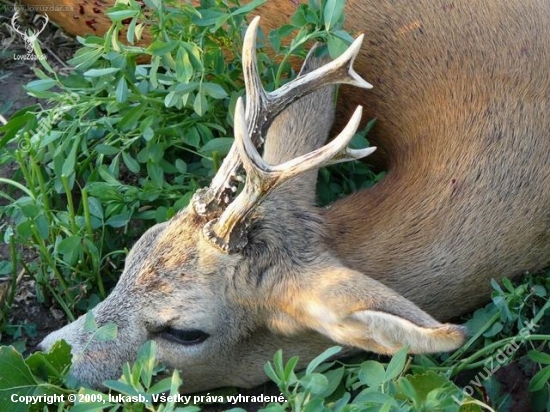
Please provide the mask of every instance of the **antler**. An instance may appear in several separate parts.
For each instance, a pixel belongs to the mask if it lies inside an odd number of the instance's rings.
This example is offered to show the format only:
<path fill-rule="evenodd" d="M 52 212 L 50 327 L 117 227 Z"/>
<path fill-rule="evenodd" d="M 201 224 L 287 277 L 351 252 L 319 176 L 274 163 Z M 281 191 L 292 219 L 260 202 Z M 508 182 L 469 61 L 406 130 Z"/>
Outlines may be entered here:
<path fill-rule="evenodd" d="M 37 37 L 45 28 L 49 21 L 49 17 L 45 12 L 44 16 L 42 16 L 44 19 L 44 23 L 40 30 L 39 30 L 33 34 L 33 35 Z"/>
<path fill-rule="evenodd" d="M 278 89 L 269 93 L 264 90 L 259 77 L 255 53 L 256 36 L 259 20 L 259 15 L 251 23 L 245 34 L 242 57 L 247 100 L 245 116 L 253 146 L 260 146 L 263 142 L 263 137 L 266 133 L 274 118 L 294 101 L 307 94 L 327 85 L 337 83 L 348 84 L 367 89 L 373 87 L 355 72 L 352 66 L 361 46 L 364 35 L 360 35 L 342 55 L 333 61 L 307 74 L 300 76 Z M 197 191 L 192 200 L 192 206 L 197 214 L 210 218 L 216 218 L 230 203 L 237 191 L 237 185 L 242 179 L 242 162 L 237 152 L 237 148 L 234 144 L 214 178 L 209 188 Z"/>
<path fill-rule="evenodd" d="M 247 129 L 242 98 L 238 98 L 235 113 L 235 142 L 246 172 L 246 181 L 243 190 L 221 215 L 219 219 L 212 220 L 205 225 L 204 230 L 207 239 L 223 250 L 229 253 L 239 250 L 246 245 L 245 225 L 241 225 L 241 230 L 235 230 L 248 216 L 253 209 L 257 205 L 277 187 L 286 181 L 304 172 L 332 164 L 359 159 L 368 155 L 375 151 L 375 147 L 357 150 L 346 147 L 359 127 L 362 114 L 362 106 L 357 108 L 344 130 L 333 140 L 328 144 L 316 150 L 276 166 L 269 165 L 260 156 Z"/>
<path fill-rule="evenodd" d="M 209 221 L 203 228 L 204 234 L 209 241 L 227 253 L 231 253 L 241 250 L 246 244 L 247 217 L 256 206 L 277 187 L 286 181 L 304 172 L 331 164 L 358 159 L 372 153 L 376 148 L 354 150 L 346 147 L 355 133 L 361 120 L 362 108 L 358 107 L 348 124 L 338 136 L 328 144 L 310 153 L 303 155 L 279 165 L 269 165 L 262 159 L 256 148 L 262 141 L 264 135 L 275 117 L 293 102 L 306 94 L 329 84 L 338 83 L 346 83 L 365 88 L 372 87 L 353 70 L 352 65 L 360 48 L 363 36 L 359 36 L 342 56 L 331 62 L 311 72 L 299 77 L 271 93 L 267 93 L 261 85 L 255 59 L 255 46 L 256 34 L 259 18 L 256 17 L 246 32 L 243 48 L 243 66 L 247 96 L 246 111 L 241 97 L 237 101 L 234 123 L 235 143 L 229 153 L 209 188 L 197 192 L 192 199 L 192 205 L 196 213 L 208 217 Z M 231 202 L 237 191 L 237 183 L 243 180 L 240 175 L 243 165 L 246 172 L 246 181 L 243 189 L 235 200 Z"/>
<path fill-rule="evenodd" d="M 12 28 L 19 34 L 24 37 L 26 36 L 26 33 L 20 30 L 17 25 L 17 20 L 19 15 L 19 11 L 16 11 L 12 17 L 11 22 Z"/>

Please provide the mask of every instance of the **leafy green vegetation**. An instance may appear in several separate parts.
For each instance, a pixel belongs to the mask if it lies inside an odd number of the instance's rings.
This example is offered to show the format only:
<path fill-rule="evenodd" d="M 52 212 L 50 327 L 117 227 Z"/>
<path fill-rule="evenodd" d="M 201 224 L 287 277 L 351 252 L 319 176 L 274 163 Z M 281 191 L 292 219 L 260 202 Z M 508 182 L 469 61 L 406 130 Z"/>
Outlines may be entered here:
<path fill-rule="evenodd" d="M 205 1 L 196 9 L 181 3 L 147 2 L 152 14 L 146 16 L 140 4 L 133 1 L 121 2 L 107 11 L 114 24 L 104 38 L 90 36 L 80 40 L 82 45 L 70 62 L 76 69 L 68 76 L 60 76 L 42 59 L 42 70 L 35 71 L 39 78 L 26 86 L 27 91 L 45 104 L 26 108 L 12 116 L 8 124 L 0 128 L 1 163 L 15 162 L 19 169 L 11 179 L 2 178 L 0 182 L 15 190 L 0 192 L 10 203 L 0 209 L 0 214 L 14 223 L 4 228 L 4 241 L 13 246 L 12 260 L 2 262 L 0 274 L 16 276 L 15 268 L 21 265 L 37 280 L 39 301 L 55 301 L 71 320 L 103 299 L 116 280 L 129 246 L 148 227 L 167 220 L 187 204 L 196 189 L 206 186 L 232 144 L 232 122 L 234 106 L 243 89 L 240 49 L 246 24 L 245 15 L 265 1 L 257 0 L 242 6 L 233 2 Z M 313 40 L 325 40 L 334 56 L 346 49 L 351 37 L 341 29 L 342 10 L 329 1 L 299 8 L 289 24 L 259 38 L 258 53 L 259 68 L 265 88 L 272 89 L 295 75 L 288 61 L 291 56 L 303 57 Z M 364 164 L 341 169 L 339 181 L 328 191 L 323 189 L 322 198 L 326 203 L 347 189 L 354 189 L 358 174 L 348 178 L 346 170 L 359 169 L 363 183 L 368 172 Z M 15 253 L 15 244 L 29 247 L 40 257 L 30 263 Z M 149 46 L 137 46 L 136 42 L 146 26 L 154 38 Z M 126 44 L 117 40 L 122 27 L 127 27 Z M 361 146 L 369 143 L 359 134 L 354 141 Z M 271 45 L 276 54 L 270 58 L 265 51 Z"/>
<path fill-rule="evenodd" d="M 4 242 L 10 246 L 10 260 L 0 261 L 0 276 L 14 279 L 2 312 L 0 329 L 15 341 L 35 333 L 31 325 L 10 325 L 6 318 L 14 299 L 19 266 L 36 281 L 39 302 L 58 305 L 71 320 L 104 299 L 120 272 L 129 246 L 147 227 L 170 218 L 187 203 L 196 189 L 207 184 L 231 145 L 232 116 L 236 100 L 243 92 L 240 47 L 248 13 L 263 2 L 257 0 L 243 6 L 235 2 L 203 1 L 197 9 L 185 4 L 146 0 L 147 15 L 138 2 L 122 1 L 107 12 L 114 24 L 104 38 L 90 37 L 80 40 L 82 47 L 70 62 L 76 70 L 68 76 L 60 76 L 44 60 L 35 80 L 26 85 L 28 92 L 45 103 L 18 111 L 0 131 L 0 164 L 17 163 L 18 170 L 13 178 L 0 178 L 8 204 L 0 207 L 0 215 L 11 223 L 2 228 Z M 404 349 L 390 359 L 329 361 L 341 349 L 331 348 L 311 362 L 305 371 L 296 371 L 297 358 L 286 359 L 280 351 L 266 367 L 266 375 L 277 385 L 284 400 L 265 404 L 264 411 L 469 411 L 510 410 L 512 398 L 496 375 L 510 363 L 525 373 L 533 411 L 550 410 L 549 384 L 550 366 L 548 299 L 549 281 L 547 276 L 530 276 L 517 286 L 504 279 L 502 286 L 495 283 L 491 304 L 475 312 L 466 323 L 472 336 L 462 349 L 444 356 L 408 356 Z M 201 404 L 224 397 L 233 412 L 244 410 L 233 406 L 226 395 L 212 395 L 188 402 L 179 398 L 158 398 L 159 393 L 176 396 L 184 378 L 176 371 L 169 375 L 155 362 L 156 346 L 150 341 L 141 348 L 135 364 L 125 366 L 121 379 L 107 382 L 104 394 L 78 386 L 67 373 L 72 360 L 68 346 L 58 342 L 48 354 L 38 352 L 26 358 L 14 347 L 0 346 L 0 410 L 26 410 L 93 411 L 106 409 L 132 411 L 197 411 Z M 295 75 L 289 63 L 290 56 L 303 57 L 312 39 L 325 41 L 333 57 L 344 49 L 352 37 L 342 30 L 342 2 L 326 0 L 300 6 L 288 24 L 259 37 L 258 60 L 263 84 L 271 90 Z M 382 176 L 373 174 L 363 163 L 354 163 L 320 171 L 319 202 L 325 204 L 358 188 L 371 186 Z M 12 403 L 12 397 L 41 395 L 64 395 L 63 401 L 48 406 L 44 401 L 32 406 Z M 114 325 L 97 326 L 89 315 L 85 324 L 93 339 L 109 340 L 117 336 Z M 154 38 L 150 45 L 140 47 L 137 41 L 146 28 Z M 354 137 L 354 146 L 367 145 L 366 130 Z M 21 245 L 37 257 L 29 261 L 19 253 Z M 127 27 L 126 44 L 117 40 L 123 26 Z M 123 396 L 138 397 L 131 403 Z M 79 395 L 74 402 L 67 396 Z"/>
<path fill-rule="evenodd" d="M 467 323 L 472 336 L 464 347 L 449 355 L 439 356 L 418 355 L 409 356 L 405 347 L 387 361 L 356 358 L 343 362 L 330 360 L 341 348 L 330 348 L 312 361 L 304 371 L 296 371 L 297 356 L 286 360 L 280 350 L 265 367 L 266 374 L 278 387 L 281 393 L 268 399 L 261 411 L 384 411 L 506 411 L 511 409 L 513 399 L 505 387 L 501 389 L 497 372 L 515 364 L 528 373 L 530 401 L 527 405 L 534 411 L 547 411 L 550 404 L 548 387 L 550 358 L 548 344 L 550 337 L 550 322 L 545 314 L 550 304 L 546 298 L 549 284 L 546 276 L 529 277 L 516 286 L 505 280 L 503 289 L 495 284 L 492 303 L 474 313 Z M 15 405 L 12 400 L 22 396 L 63 395 L 62 400 L 55 398 L 60 411 L 93 411 L 119 407 L 126 411 L 199 411 L 202 404 L 221 403 L 232 412 L 245 410 L 233 406 L 239 395 L 220 391 L 204 394 L 178 395 L 178 388 L 185 388 L 185 377 L 174 371 L 168 377 L 163 367 L 155 362 L 156 347 L 154 341 L 148 341 L 139 351 L 137 359 L 133 365 L 125 364 L 120 380 L 104 382 L 108 389 L 103 393 L 78 387 L 67 374 L 71 361 L 69 346 L 59 341 L 48 354 L 38 352 L 26 358 L 11 347 L 0 347 L 0 370 L 7 372 L 0 374 L 0 410 L 11 410 Z M 86 329 L 94 332 L 91 339 L 107 340 L 116 338 L 115 325 L 104 325 L 98 329 L 92 317 L 88 315 Z M 41 398 L 42 403 L 54 398 Z"/>

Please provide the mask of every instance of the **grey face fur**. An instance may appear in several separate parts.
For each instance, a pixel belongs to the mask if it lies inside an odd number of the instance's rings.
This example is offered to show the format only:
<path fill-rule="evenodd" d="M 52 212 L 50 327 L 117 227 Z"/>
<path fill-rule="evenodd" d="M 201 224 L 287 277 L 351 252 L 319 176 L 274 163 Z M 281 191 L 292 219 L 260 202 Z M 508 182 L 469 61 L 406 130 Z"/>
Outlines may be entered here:
<path fill-rule="evenodd" d="M 145 233 L 130 252 L 121 278 L 110 296 L 92 311 L 99 326 L 113 321 L 118 327 L 118 337 L 113 341 L 88 343 L 90 336 L 83 331 L 84 317 L 48 336 L 40 346 L 47 350 L 56 340 L 65 339 L 72 347 L 74 363 L 71 373 L 79 380 L 98 388 L 105 379 L 117 379 L 125 362 L 132 362 L 141 344 L 151 339 L 157 343 L 159 361 L 171 368 L 180 368 L 184 382 L 183 393 L 223 386 L 251 387 L 265 380 L 263 365 L 281 347 L 287 356 L 299 355 L 302 366 L 324 349 L 337 343 L 350 347 L 392 354 L 406 344 L 415 352 L 448 351 L 459 346 L 466 335 L 461 327 L 439 323 L 412 303 L 378 282 L 348 268 L 328 250 L 323 217 L 314 206 L 315 168 L 338 159 L 350 160 L 360 155 L 345 148 L 357 128 L 359 116 L 331 145 L 318 149 L 328 135 L 334 116 L 332 87 L 321 87 L 334 82 L 360 83 L 350 66 L 359 48 L 356 44 L 354 49 L 335 66 L 333 62 L 298 78 L 298 83 L 319 77 L 316 84 L 307 87 L 319 90 L 299 100 L 273 120 L 267 136 L 263 160 L 255 158 L 247 130 L 260 130 L 267 125 L 247 124 L 250 119 L 263 119 L 263 114 L 248 115 L 245 122 L 243 108 L 238 104 L 236 134 L 238 155 L 225 160 L 224 165 L 243 161 L 247 176 L 245 188 L 235 200 L 198 209 L 194 203 L 167 223 L 157 225 Z M 292 159 L 319 149 L 314 153 L 293 164 Z M 245 45 L 244 55 L 254 49 Z M 257 20 L 250 26 L 255 35 Z M 247 90 L 248 100 L 256 91 Z M 309 59 L 306 66 L 319 64 Z M 212 232 L 204 230 L 212 222 Z M 209 191 L 216 192 L 214 182 Z"/>

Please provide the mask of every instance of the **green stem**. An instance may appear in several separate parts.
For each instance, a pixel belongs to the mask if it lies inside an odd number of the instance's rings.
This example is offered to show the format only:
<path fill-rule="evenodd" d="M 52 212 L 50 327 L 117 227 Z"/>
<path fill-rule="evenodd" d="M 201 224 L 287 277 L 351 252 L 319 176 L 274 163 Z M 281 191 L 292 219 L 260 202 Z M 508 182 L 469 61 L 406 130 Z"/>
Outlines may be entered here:
<path fill-rule="evenodd" d="M 30 197 L 35 200 L 34 194 L 26 187 L 17 182 L 14 181 L 10 179 L 0 177 L 0 183 L 11 185 L 17 188 L 25 193 Z M 2 196 L 9 200 L 15 201 L 14 199 L 5 194 Z"/>
<path fill-rule="evenodd" d="M 220 164 L 220 156 L 218 151 L 213 151 L 212 154 L 213 167 L 214 171 L 215 171 L 219 170 Z"/>
<path fill-rule="evenodd" d="M 494 351 L 517 340 L 520 343 L 527 341 L 550 341 L 550 335 L 531 335 L 521 336 L 517 335 L 512 337 L 502 339 L 487 346 L 483 349 L 473 354 L 469 357 L 464 359 L 453 369 L 452 374 L 454 376 L 463 370 L 470 369 L 484 365 L 487 361 L 486 359 L 474 363 L 473 361 L 481 357 L 486 357 L 490 353 L 494 353 Z"/>
<path fill-rule="evenodd" d="M 93 231 L 91 223 L 91 216 L 89 208 L 88 200 L 88 196 L 86 188 L 81 189 L 82 199 L 82 205 L 86 231 L 91 238 L 93 235 Z"/>
<path fill-rule="evenodd" d="M 32 163 L 32 167 L 34 174 L 37 178 L 41 195 L 42 193 L 42 205 L 44 212 L 48 217 L 48 220 L 51 221 L 53 220 L 51 214 L 51 209 L 48 192 L 45 184 L 43 175 L 41 170 L 38 164 L 33 161 Z"/>
<path fill-rule="evenodd" d="M 56 263 L 52 258 L 50 253 L 48 251 L 45 244 L 38 231 L 35 225 L 30 226 L 34 239 L 35 243 L 38 247 L 43 259 L 52 270 L 60 285 L 70 301 L 73 303 L 72 299 L 69 293 L 69 289 L 67 284 L 58 269 Z M 45 282 L 48 288 L 50 283 L 46 278 Z"/>
<path fill-rule="evenodd" d="M 34 181 L 31 176 L 27 167 L 26 162 L 22 157 L 20 151 L 16 151 L 15 154 L 19 167 L 28 185 L 28 190 L 23 190 L 28 194 L 29 194 L 31 198 L 36 199 L 36 194 L 34 191 Z M 20 189 L 24 186 L 20 185 L 18 186 Z"/>
<path fill-rule="evenodd" d="M 72 322 L 76 320 L 76 318 L 65 302 L 52 286 L 48 285 L 48 289 L 52 294 L 63 310 L 66 314 L 70 322 L 71 321 Z M 68 293 L 65 294 L 69 297 L 70 301 L 71 299 L 71 304 L 73 304 L 72 299 Z"/>
<path fill-rule="evenodd" d="M 62 184 L 66 193 L 68 210 L 69 212 L 69 217 L 73 234 L 78 233 L 78 228 L 76 223 L 74 205 L 71 191 L 69 185 L 68 179 L 66 175 L 62 173 L 61 178 Z"/>
<path fill-rule="evenodd" d="M 443 365 L 449 365 L 455 360 L 459 358 L 478 340 L 480 336 L 488 330 L 500 317 L 500 313 L 498 312 L 492 316 L 490 320 L 485 323 L 482 328 L 479 329 L 474 336 L 473 336 L 460 348 L 456 351 L 448 358 L 443 362 Z"/>
<path fill-rule="evenodd" d="M 9 238 L 10 259 L 12 264 L 12 271 L 11 288 L 9 296 L 7 302 L 8 307 L 11 308 L 14 300 L 17 288 L 17 253 L 15 243 L 15 237 L 12 232 Z"/>

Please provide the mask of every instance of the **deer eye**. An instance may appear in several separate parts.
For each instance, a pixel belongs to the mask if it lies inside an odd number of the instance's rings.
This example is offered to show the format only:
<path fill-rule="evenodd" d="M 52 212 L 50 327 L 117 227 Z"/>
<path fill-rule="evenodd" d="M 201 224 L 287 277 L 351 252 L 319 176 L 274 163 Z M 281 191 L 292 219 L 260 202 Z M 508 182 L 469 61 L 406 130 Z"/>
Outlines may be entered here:
<path fill-rule="evenodd" d="M 171 327 L 167 327 L 159 332 L 158 336 L 169 341 L 179 344 L 186 345 L 194 345 L 199 344 L 205 341 L 210 335 L 200 330 L 184 330 L 176 329 Z"/>

